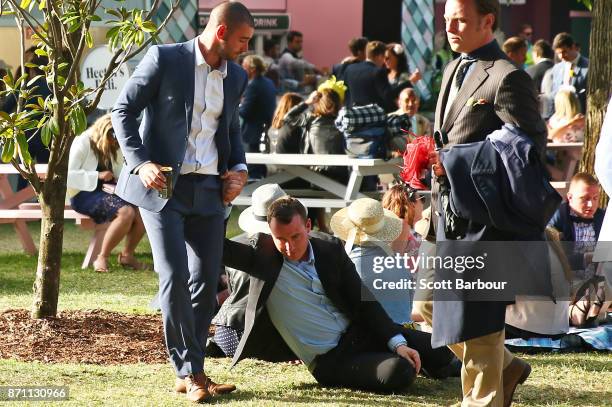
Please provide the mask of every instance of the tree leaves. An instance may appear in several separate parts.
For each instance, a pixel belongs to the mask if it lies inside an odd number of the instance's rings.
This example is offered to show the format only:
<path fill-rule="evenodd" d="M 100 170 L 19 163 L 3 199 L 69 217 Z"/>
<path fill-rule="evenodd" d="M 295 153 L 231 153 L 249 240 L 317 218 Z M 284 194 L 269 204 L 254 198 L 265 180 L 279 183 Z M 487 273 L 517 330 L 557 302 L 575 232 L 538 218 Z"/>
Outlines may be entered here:
<path fill-rule="evenodd" d="M 22 160 L 26 165 L 30 165 L 32 163 L 32 159 L 28 149 L 28 146 L 25 134 L 17 134 L 16 139 L 18 147 L 19 154 Z"/>
<path fill-rule="evenodd" d="M 59 125 L 55 117 L 50 117 L 48 124 L 49 124 L 49 127 L 53 135 L 59 136 Z"/>
<path fill-rule="evenodd" d="M 15 144 L 13 138 L 3 139 L 1 158 L 2 162 L 6 163 L 10 162 L 14 155 L 15 151 Z"/>
<path fill-rule="evenodd" d="M 122 7 L 117 9 L 107 9 L 106 13 L 116 18 L 107 22 L 114 26 L 107 32 L 106 36 L 110 50 L 114 50 L 120 47 L 125 50 L 129 49 L 133 45 L 142 45 L 145 41 L 148 35 L 154 38 L 157 30 L 156 24 L 149 20 L 144 20 L 144 10 L 133 10 L 129 11 Z"/>
<path fill-rule="evenodd" d="M 578 0 L 578 2 L 582 3 L 586 6 L 588 10 L 592 10 L 593 1 L 591 0 Z"/>
<path fill-rule="evenodd" d="M 42 70 L 39 74 L 24 74 L 15 78 L 10 71 L 1 79 L 5 86 L 2 94 L 18 99 L 19 110 L 13 113 L 0 112 L 0 154 L 3 161 L 19 158 L 25 163 L 29 163 L 32 159 L 28 151 L 27 138 L 38 132 L 45 147 L 54 147 L 53 138 L 80 134 L 88 128 L 84 99 L 93 89 L 87 89 L 78 78 L 78 72 L 68 76 L 73 71 L 69 68 L 81 62 L 72 60 L 75 51 L 66 49 L 65 38 L 59 39 L 64 45 L 59 49 L 54 48 L 58 42 L 52 37 L 58 33 L 50 30 L 50 16 L 47 12 L 47 6 L 50 1 L 62 27 L 62 32 L 69 34 L 75 45 L 84 43 L 89 49 L 96 46 L 90 28 L 91 22 L 99 22 L 109 28 L 106 37 L 109 46 L 113 51 L 119 48 L 130 52 L 150 39 L 156 40 L 158 27 L 155 23 L 147 19 L 147 10 L 126 8 L 126 1 L 120 0 L 104 3 L 112 6 L 108 8 L 101 8 L 97 2 L 95 10 L 91 8 L 92 3 L 88 0 L 17 0 L 23 9 L 32 10 L 36 5 L 42 12 L 41 24 L 36 27 L 37 33 L 33 35 L 34 51 L 35 55 L 48 58 L 49 62 L 45 64 L 26 63 L 27 71 Z M 40 94 L 40 84 L 44 77 L 53 94 L 45 99 Z M 105 16 L 101 17 L 101 10 L 105 11 Z M 7 14 L 4 7 L 1 14 Z M 3 7 L 7 3 L 0 1 Z"/>
<path fill-rule="evenodd" d="M 70 112 L 69 117 L 70 125 L 74 135 L 78 135 L 85 131 L 87 127 L 87 118 L 85 112 L 81 106 L 77 104 Z"/>
<path fill-rule="evenodd" d="M 50 122 L 48 121 L 42 126 L 41 131 L 41 140 L 45 147 L 49 147 L 52 137 L 52 132 L 50 128 Z"/>
<path fill-rule="evenodd" d="M 85 38 L 88 48 L 92 48 L 94 44 L 93 39 L 93 38 L 90 31 L 87 31 L 86 34 Z"/>

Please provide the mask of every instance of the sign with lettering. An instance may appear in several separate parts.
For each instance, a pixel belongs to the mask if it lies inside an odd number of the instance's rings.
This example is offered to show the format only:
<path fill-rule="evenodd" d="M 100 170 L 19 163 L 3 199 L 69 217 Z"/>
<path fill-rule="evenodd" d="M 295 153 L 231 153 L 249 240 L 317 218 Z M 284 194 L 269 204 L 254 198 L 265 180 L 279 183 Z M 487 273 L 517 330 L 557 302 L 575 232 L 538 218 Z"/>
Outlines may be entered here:
<path fill-rule="evenodd" d="M 290 24 L 290 18 L 288 14 L 262 14 L 254 13 L 253 16 L 255 23 L 255 29 L 263 31 L 275 30 L 276 31 L 285 31 L 289 30 Z M 207 13 L 199 12 L 199 24 L 200 28 L 204 28 L 208 22 L 210 17 L 210 13 L 206 12 Z"/>
<path fill-rule="evenodd" d="M 112 55 L 106 46 L 100 46 L 92 50 L 85 58 L 81 68 L 81 78 L 86 88 L 95 89 L 100 85 L 105 75 L 107 66 L 112 57 Z M 129 78 L 130 74 L 127 65 L 123 64 L 115 74 L 106 82 L 104 91 L 98 105 L 98 109 L 111 109 L 113 106 L 121 90 Z M 96 94 L 91 94 L 90 99 L 94 98 Z"/>

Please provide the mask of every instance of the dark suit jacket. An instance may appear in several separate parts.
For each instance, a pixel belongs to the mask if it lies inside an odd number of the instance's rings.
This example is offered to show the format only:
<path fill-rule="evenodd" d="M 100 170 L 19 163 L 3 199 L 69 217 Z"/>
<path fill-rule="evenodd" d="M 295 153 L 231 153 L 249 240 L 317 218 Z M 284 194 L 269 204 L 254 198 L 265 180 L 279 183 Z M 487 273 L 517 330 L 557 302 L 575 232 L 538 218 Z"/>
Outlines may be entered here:
<path fill-rule="evenodd" d="M 282 255 L 275 247 L 271 236 L 259 233 L 254 247 L 226 240 L 224 247 L 224 265 L 250 273 L 251 278 L 244 333 L 233 359 L 232 365 L 245 358 L 261 358 L 260 355 L 269 353 L 271 347 L 288 347 L 278 332 L 270 321 L 265 305 L 279 274 L 284 261 Z M 351 326 L 356 326 L 367 332 L 373 332 L 375 337 L 384 343 L 401 332 L 401 327 L 393 323 L 378 302 L 372 298 L 364 298 L 369 292 L 362 283 L 353 263 L 345 252 L 342 242 L 336 239 L 328 241 L 311 237 L 310 242 L 314 253 L 316 269 L 326 295 L 330 300 L 351 322 Z"/>
<path fill-rule="evenodd" d="M 157 190 L 145 188 L 134 169 L 143 163 L 149 161 L 173 168 L 173 185 L 177 182 L 184 157 L 191 126 L 194 96 L 195 54 L 197 38 L 187 42 L 167 45 L 152 46 L 138 66 L 123 89 L 112 111 L 112 121 L 114 130 L 126 162 L 119 177 L 115 193 L 128 202 L 154 212 L 159 212 L 166 204 L 168 200 L 160 198 Z M 247 84 L 247 74 L 240 66 L 228 60 L 226 77 L 223 81 L 224 103 L 217 130 L 214 138 L 218 154 L 218 173 L 222 173 L 238 164 L 245 164 L 246 160 L 240 137 L 238 114 L 238 104 Z M 139 114 L 144 110 L 142 121 L 138 120 Z"/>
<path fill-rule="evenodd" d="M 270 126 L 276 106 L 276 89 L 273 82 L 269 78 L 262 76 L 255 76 L 249 83 L 247 87 L 242 101 L 239 108 L 239 114 L 243 121 L 241 128 L 241 136 L 243 141 L 248 144 L 253 144 L 259 142 L 262 133 L 266 128 Z"/>
<path fill-rule="evenodd" d="M 525 72 L 532 78 L 537 94 L 541 93 L 541 86 L 543 78 L 546 72 L 554 66 L 554 62 L 548 59 L 542 61 L 527 68 L 526 68 Z"/>
<path fill-rule="evenodd" d="M 501 128 L 504 123 L 512 124 L 520 129 L 533 140 L 539 152 L 544 153 L 547 132 L 545 124 L 539 114 L 537 97 L 531 78 L 523 71 L 517 68 L 509 61 L 496 43 L 492 43 L 476 52 L 476 60 L 471 72 L 466 78 L 445 118 L 444 113 L 455 71 L 459 64 L 459 58 L 452 61 L 445 69 L 435 115 L 435 130 L 445 132 L 449 138 L 448 148 L 453 145 L 483 141 L 489 133 Z M 504 329 L 504 324 L 506 303 L 488 302 L 484 303 L 472 302 L 438 301 L 434 307 L 432 345 L 439 346 L 451 344 L 486 335 Z M 492 241 L 502 241 L 513 240 L 515 236 L 492 227 L 473 222 L 469 222 L 466 240 L 471 241 L 485 240 Z M 432 185 L 433 222 L 439 222 L 436 216 L 439 185 L 436 181 Z M 439 241 L 444 233 L 437 233 Z"/>
<path fill-rule="evenodd" d="M 366 105 L 374 103 L 377 104 L 387 112 L 395 111 L 398 107 L 394 106 L 393 94 L 393 90 L 388 80 L 386 69 L 377 67 L 375 64 L 369 61 L 364 61 L 348 65 L 344 71 L 343 79 L 348 89 L 345 98 L 345 105 L 349 107 Z"/>
<path fill-rule="evenodd" d="M 575 232 L 574 223 L 570 217 L 570 208 L 569 203 L 566 201 L 562 203 L 549 222 L 549 226 L 553 227 L 563 234 L 560 240 L 568 242 L 575 242 Z M 573 252 L 573 245 L 571 244 L 565 247 L 567 255 L 573 270 L 583 269 L 584 257 L 583 255 L 575 255 Z M 593 225 L 595 232 L 595 240 L 598 240 L 605 215 L 605 211 L 600 208 L 598 208 L 593 217 Z"/>

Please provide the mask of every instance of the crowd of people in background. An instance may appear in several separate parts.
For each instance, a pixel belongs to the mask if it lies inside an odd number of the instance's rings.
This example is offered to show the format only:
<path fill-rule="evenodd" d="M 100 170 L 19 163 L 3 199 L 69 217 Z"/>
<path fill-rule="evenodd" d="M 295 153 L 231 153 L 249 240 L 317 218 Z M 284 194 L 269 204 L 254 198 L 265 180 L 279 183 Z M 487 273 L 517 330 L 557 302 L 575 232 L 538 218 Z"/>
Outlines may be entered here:
<path fill-rule="evenodd" d="M 286 197 L 283 188 L 312 187 L 304 184 L 266 185 L 252 192 L 253 204 L 241 214 L 239 224 L 245 233 L 225 243 L 225 281 L 231 292 L 212 322 L 217 327 L 211 343 L 225 355 L 238 359 L 254 355 L 270 361 L 301 359 L 319 383 L 388 392 L 412 382 L 421 367 L 429 377 L 440 378 L 459 374 L 457 360 L 446 347 L 432 350 L 426 322 L 415 329 L 415 321 L 423 322 L 423 317 L 413 310 L 413 290 L 398 297 L 372 292 L 375 301 L 362 306 L 358 283 L 346 292 L 325 277 L 326 268 L 318 265 L 321 304 L 315 304 L 311 291 L 288 294 L 301 281 L 279 280 L 267 300 L 268 321 L 246 314 L 250 278 L 242 270 L 264 265 L 271 270 L 278 265 L 272 261 L 277 254 L 271 243 L 271 226 L 281 234 L 289 230 L 306 239 L 314 236 L 311 246 L 302 246 L 310 262 L 284 263 L 281 267 L 297 269 L 297 276 L 312 276 L 316 256 L 328 256 L 350 282 L 352 267 L 368 287 L 374 257 L 395 254 L 417 256 L 425 235 L 417 232 L 416 222 L 432 215 L 423 209 L 422 195 L 400 183 L 381 186 L 376 178 L 368 187 L 386 191 L 380 200 L 363 198 L 336 212 L 329 223 L 324 210 L 305 208 L 298 200 Z M 404 147 L 411 138 L 433 136 L 432 116 L 420 111 L 422 95 L 415 87 L 424 74 L 410 65 L 404 45 L 357 37 L 348 42 L 349 55 L 329 68 L 319 68 L 302 57 L 304 34 L 294 30 L 286 35 L 286 48 L 280 51 L 280 44 L 266 39 L 262 56 L 247 52 L 239 60 L 248 82 L 239 106 L 240 134 L 245 151 L 278 154 L 347 154 L 347 144 L 355 134 L 373 136 L 382 124 L 389 143 L 381 150 L 370 149 L 357 156 L 387 158 Z M 124 162 L 109 115 L 105 115 L 74 140 L 70 154 L 67 191 L 72 208 L 99 223 L 109 223 L 100 254 L 93 264 L 96 272 L 108 272 L 110 252 L 125 238 L 125 246 L 117 258 L 118 265 L 139 271 L 148 267 L 136 259 L 135 250 L 145 231 L 139 210 L 112 192 Z M 596 270 L 591 258 L 605 212 L 598 208 L 599 185 L 591 175 L 580 173 L 573 177 L 566 200 L 549 223 L 562 234 L 557 240 L 572 241 L 571 248 L 550 253 L 552 261 L 567 265 L 584 283 L 575 288 L 574 300 L 553 305 L 567 309 L 568 317 L 552 329 L 520 322 L 542 318 L 533 304 L 522 308 L 519 302 L 508 313 L 508 330 L 515 336 L 564 334 L 570 325 L 586 326 L 604 318 L 612 297 Z M 525 23 L 517 36 L 511 36 L 501 46 L 508 60 L 531 77 L 539 97 L 540 115 L 546 120 L 549 142 L 581 142 L 584 138 L 588 62 L 569 33 L 557 34 L 551 44 L 542 38 L 532 43 L 533 28 Z M 438 97 L 446 65 L 455 58 L 443 33 L 435 36 L 436 48 L 430 65 L 434 100 Z M 310 169 L 344 185 L 349 178 L 347 167 L 313 165 Z M 34 133 L 29 137 L 30 151 L 38 163 L 48 161 L 48 150 Z M 361 327 L 355 334 L 361 341 L 357 350 L 337 341 L 341 333 L 353 326 Z M 388 137 L 387 121 L 399 118 L 406 134 L 399 139 Z M 403 269 L 386 273 L 391 284 L 404 278 L 413 279 L 416 271 Z M 271 169 L 264 165 L 248 165 L 249 179 L 262 179 Z M 367 125 L 348 131 L 343 119 L 365 114 Z M 372 336 L 376 330 L 391 333 L 397 342 L 381 343 Z M 407 344 L 420 352 L 400 358 L 393 351 Z M 15 110 L 15 98 L 1 99 L 3 112 Z M 30 50 L 25 57 L 36 65 L 45 63 Z M 337 297 L 346 307 L 337 310 L 328 297 Z M 313 318 L 299 319 L 307 303 Z M 38 92 L 50 93 L 43 77 Z M 273 347 L 280 335 L 288 346 Z M 389 242 L 389 247 L 371 244 L 373 240 Z M 368 230 L 374 217 L 378 229 Z M 257 336 L 260 347 L 249 347 Z M 247 335 L 242 348 L 237 347 L 243 335 Z M 332 233 L 344 243 L 330 240 Z M 326 354 L 315 363 L 314 355 Z M 338 348 L 337 354 L 325 352 Z M 372 332 L 361 332 L 368 326 Z M 527 313 L 527 319 L 517 316 Z"/>

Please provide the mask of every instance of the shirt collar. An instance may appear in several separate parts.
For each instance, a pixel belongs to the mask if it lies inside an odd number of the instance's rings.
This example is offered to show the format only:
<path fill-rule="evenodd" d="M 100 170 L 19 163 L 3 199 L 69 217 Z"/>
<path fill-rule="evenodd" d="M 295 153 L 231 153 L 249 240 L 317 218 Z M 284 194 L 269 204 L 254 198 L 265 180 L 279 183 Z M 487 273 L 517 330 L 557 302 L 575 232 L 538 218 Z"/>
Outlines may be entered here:
<path fill-rule="evenodd" d="M 308 264 L 313 265 L 315 260 L 314 257 L 314 253 L 310 242 L 308 242 L 308 258 L 309 259 L 305 260 L 292 261 L 288 259 L 285 259 L 293 264 L 307 263 Z"/>
<path fill-rule="evenodd" d="M 578 52 L 577 55 L 575 59 L 570 63 L 573 65 L 577 65 L 578 62 L 581 56 L 580 52 L 579 54 Z"/>
<path fill-rule="evenodd" d="M 589 224 L 594 222 L 594 217 L 592 218 L 584 218 L 577 214 L 574 210 L 570 208 L 570 217 L 573 222 L 580 223 L 584 223 Z"/>
<path fill-rule="evenodd" d="M 467 53 L 462 53 L 460 57 L 464 59 L 485 60 L 490 59 L 491 57 L 496 55 L 500 52 L 500 48 L 496 40 L 494 38 L 492 41 L 485 45 L 471 52 Z"/>
<path fill-rule="evenodd" d="M 195 63 L 197 67 L 204 65 L 210 73 L 213 69 L 210 66 L 206 61 L 202 53 L 198 43 L 198 38 L 195 41 Z M 223 59 L 220 66 L 217 70 L 221 73 L 223 79 L 225 79 L 227 75 L 227 60 Z"/>

